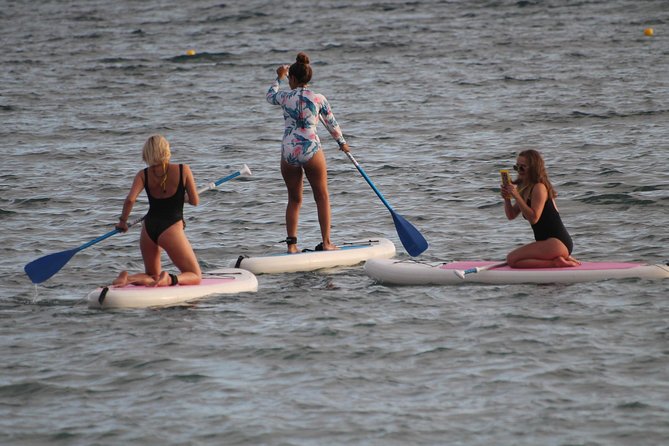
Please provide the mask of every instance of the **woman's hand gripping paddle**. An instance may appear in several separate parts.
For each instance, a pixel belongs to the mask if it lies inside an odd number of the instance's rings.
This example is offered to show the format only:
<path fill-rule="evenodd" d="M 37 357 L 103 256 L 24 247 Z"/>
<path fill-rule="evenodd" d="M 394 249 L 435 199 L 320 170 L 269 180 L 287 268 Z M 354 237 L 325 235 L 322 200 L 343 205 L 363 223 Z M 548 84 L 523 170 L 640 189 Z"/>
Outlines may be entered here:
<path fill-rule="evenodd" d="M 119 229 L 115 229 L 76 248 L 48 255 L 35 260 L 27 264 L 23 269 L 33 283 L 42 283 L 54 275 L 77 253 L 121 231 Z M 221 184 L 239 176 L 251 176 L 251 171 L 245 163 L 242 169 L 218 180 L 199 190 L 199 194 L 209 190 L 214 189 Z M 142 221 L 144 217 L 134 221 L 127 226 L 129 228 Z"/>
<path fill-rule="evenodd" d="M 421 233 L 410 223 L 395 211 L 376 187 L 366 173 L 358 163 L 350 152 L 345 152 L 360 173 L 391 213 L 399 238 L 407 252 L 414 257 L 419 255 L 425 251 L 428 247 L 428 243 Z"/>

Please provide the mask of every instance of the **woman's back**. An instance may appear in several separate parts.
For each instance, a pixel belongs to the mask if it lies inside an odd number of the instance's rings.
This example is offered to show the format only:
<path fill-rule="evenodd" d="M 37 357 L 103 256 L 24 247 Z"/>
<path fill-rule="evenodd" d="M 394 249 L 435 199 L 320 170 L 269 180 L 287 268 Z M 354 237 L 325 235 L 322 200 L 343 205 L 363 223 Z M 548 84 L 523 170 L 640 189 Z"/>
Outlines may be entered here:
<path fill-rule="evenodd" d="M 180 183 L 183 184 L 183 179 L 180 173 L 180 164 L 167 164 L 167 174 L 166 178 L 163 170 L 163 166 L 152 166 L 144 169 L 147 173 L 145 176 L 145 188 L 152 197 L 160 199 L 172 197 L 176 193 Z"/>

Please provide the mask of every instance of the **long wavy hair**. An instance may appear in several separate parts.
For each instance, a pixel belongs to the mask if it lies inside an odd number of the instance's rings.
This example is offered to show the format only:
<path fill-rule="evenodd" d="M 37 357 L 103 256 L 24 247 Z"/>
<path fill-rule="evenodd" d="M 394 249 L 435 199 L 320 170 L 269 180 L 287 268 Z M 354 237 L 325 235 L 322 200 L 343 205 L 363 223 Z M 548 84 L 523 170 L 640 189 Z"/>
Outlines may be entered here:
<path fill-rule="evenodd" d="M 544 160 L 539 152 L 533 149 L 530 149 L 519 152 L 518 157 L 524 157 L 527 163 L 526 178 L 526 184 L 522 184 L 527 191 L 531 190 L 531 186 L 540 183 L 544 184 L 547 189 L 549 198 L 553 198 L 557 197 L 557 192 L 550 182 L 546 169 Z"/>

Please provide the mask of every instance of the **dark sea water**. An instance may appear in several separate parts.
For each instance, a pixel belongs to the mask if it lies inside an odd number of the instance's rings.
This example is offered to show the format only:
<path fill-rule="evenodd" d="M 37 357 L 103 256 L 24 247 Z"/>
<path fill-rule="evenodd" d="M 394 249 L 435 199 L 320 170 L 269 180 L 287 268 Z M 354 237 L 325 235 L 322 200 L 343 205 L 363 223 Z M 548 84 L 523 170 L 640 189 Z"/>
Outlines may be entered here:
<path fill-rule="evenodd" d="M 202 195 L 201 206 L 186 209 L 189 236 L 204 270 L 225 266 L 239 255 L 283 250 L 285 190 L 278 168 L 282 123 L 281 110 L 266 103 L 265 94 L 279 64 L 291 63 L 299 50 L 309 52 L 315 72 L 311 87 L 327 96 L 356 157 L 397 212 L 417 226 L 431 244 L 422 260 L 503 259 L 509 250 L 531 239 L 531 229 L 522 219 L 507 222 L 498 193 L 499 169 L 511 167 L 519 150 L 535 147 L 544 154 L 564 220 L 575 241 L 575 255 L 582 260 L 667 262 L 669 234 L 669 5 L 665 0 L 537 1 L 223 1 L 192 0 L 188 2 L 75 0 L 29 2 L 0 0 L 0 305 L 0 445 L 212 444 L 241 445 L 408 444 L 501 445 L 658 445 L 669 443 L 669 281 L 629 280 L 563 285 L 385 287 L 370 280 L 360 267 L 310 273 L 260 276 L 258 293 L 216 297 L 186 309 L 90 311 L 82 300 L 92 288 L 109 282 L 122 269 L 141 270 L 137 230 L 114 236 L 77 254 L 55 277 L 35 287 L 22 271 L 25 264 L 47 254 L 74 248 L 112 229 L 135 172 L 142 168 L 141 147 L 148 135 L 161 132 L 171 142 L 174 161 L 190 164 L 200 185 L 249 165 L 255 174 Z M 322 128 L 329 169 L 334 243 L 367 236 L 391 238 L 406 259 L 389 213 Z M 307 185 L 299 233 L 302 248 L 319 242 L 315 205 Z M 147 207 L 144 197 L 135 205 L 134 219 Z"/>

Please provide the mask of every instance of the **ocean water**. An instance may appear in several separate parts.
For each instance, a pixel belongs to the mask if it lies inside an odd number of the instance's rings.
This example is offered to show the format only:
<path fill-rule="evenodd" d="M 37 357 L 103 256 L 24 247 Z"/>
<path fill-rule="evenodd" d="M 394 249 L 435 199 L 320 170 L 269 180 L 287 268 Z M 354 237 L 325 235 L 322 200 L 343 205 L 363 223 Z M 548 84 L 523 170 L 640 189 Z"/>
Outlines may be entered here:
<path fill-rule="evenodd" d="M 669 281 L 626 280 L 568 285 L 537 285 L 388 287 L 372 282 L 359 267 L 298 274 L 259 276 L 259 292 L 211 298 L 188 308 L 118 311 L 89 311 L 82 299 L 93 287 L 108 283 L 122 269 L 141 270 L 137 230 L 115 236 L 78 253 L 52 279 L 35 287 L 22 272 L 25 264 L 44 255 L 74 248 L 112 229 L 136 170 L 142 169 L 141 146 L 149 134 L 162 133 L 171 142 L 174 161 L 190 164 L 200 185 L 249 165 L 255 175 L 228 183 L 202 197 L 201 206 L 186 209 L 189 236 L 204 270 L 224 266 L 241 254 L 255 255 L 283 249 L 285 190 L 279 171 L 282 113 L 264 100 L 278 64 L 291 63 L 299 50 L 308 52 L 315 70 L 312 88 L 327 96 L 356 157 L 398 213 L 418 227 L 431 244 L 424 260 L 503 259 L 508 251 L 532 238 L 526 221 L 506 221 L 498 192 L 499 169 L 512 166 L 519 149 L 540 149 L 559 193 L 558 204 L 580 259 L 664 263 L 668 260 L 669 12 L 666 1 L 393 1 L 194 1 L 187 2 L 82 0 L 30 2 L 0 1 L 0 122 L 0 349 L 0 443 L 15 445 L 215 444 L 244 445 L 404 444 L 507 445 L 656 445 L 669 443 Z M 388 237 L 397 244 L 399 258 L 406 258 L 389 213 L 325 131 L 321 130 L 329 169 L 334 243 L 361 237 Z M 307 184 L 299 234 L 301 248 L 320 242 L 315 207 Z M 147 202 L 141 198 L 132 216 L 139 217 Z"/>

